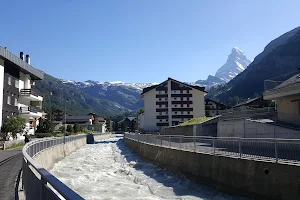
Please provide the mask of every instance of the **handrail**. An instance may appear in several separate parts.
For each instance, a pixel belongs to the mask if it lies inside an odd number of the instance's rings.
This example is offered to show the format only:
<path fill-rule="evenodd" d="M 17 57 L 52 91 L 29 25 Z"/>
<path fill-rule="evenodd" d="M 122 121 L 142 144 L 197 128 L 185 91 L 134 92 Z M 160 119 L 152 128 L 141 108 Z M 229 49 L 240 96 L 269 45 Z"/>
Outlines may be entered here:
<path fill-rule="evenodd" d="M 138 142 L 168 148 L 178 149 L 184 151 L 190 151 L 200 153 L 206 153 L 215 155 L 239 158 L 255 158 L 269 160 L 275 160 L 276 164 L 279 161 L 284 161 L 284 163 L 295 164 L 293 163 L 300 164 L 300 139 L 271 138 L 250 138 L 228 137 L 193 136 L 175 135 L 142 134 L 125 133 L 124 138 L 137 141 Z"/>
<path fill-rule="evenodd" d="M 42 151 L 51 147 L 67 143 L 76 140 L 81 139 L 86 137 L 86 135 L 78 135 L 74 136 L 68 136 L 64 138 L 54 137 L 56 138 L 45 138 L 32 141 L 28 143 L 24 146 L 22 150 L 24 162 L 23 163 L 23 170 L 26 170 L 26 172 L 23 172 L 23 182 L 25 177 L 30 175 L 29 174 L 25 174 L 29 169 L 31 173 L 30 176 L 35 176 L 35 178 L 39 179 L 41 183 L 40 184 L 40 200 L 45 199 L 46 192 L 50 192 L 53 196 L 53 198 L 47 196 L 47 199 L 60 199 L 59 195 L 68 200 L 84 200 L 81 196 L 74 191 L 63 183 L 49 172 L 34 161 L 33 156 Z M 25 194 L 26 192 L 26 184 L 25 187 Z M 38 146 L 39 150 L 35 147 Z M 35 174 L 32 170 L 36 171 Z M 40 178 L 36 175 L 39 174 Z M 53 187 L 49 187 L 50 184 Z M 47 189 L 49 191 L 43 191 Z M 93 135 L 98 135 L 97 133 Z M 34 183 L 29 183 L 32 184 Z"/>

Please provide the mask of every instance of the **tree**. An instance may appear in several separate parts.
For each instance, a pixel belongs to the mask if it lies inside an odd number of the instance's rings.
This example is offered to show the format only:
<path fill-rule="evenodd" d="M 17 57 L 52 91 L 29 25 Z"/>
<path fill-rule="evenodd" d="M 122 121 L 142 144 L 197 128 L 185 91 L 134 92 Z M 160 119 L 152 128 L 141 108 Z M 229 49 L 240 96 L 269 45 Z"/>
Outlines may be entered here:
<path fill-rule="evenodd" d="M 63 133 L 65 132 L 65 126 L 60 126 L 62 127 L 59 127 L 60 132 Z"/>
<path fill-rule="evenodd" d="M 80 131 L 79 128 L 79 127 L 76 123 L 73 127 L 74 133 L 76 133 Z"/>
<path fill-rule="evenodd" d="M 144 108 L 140 108 L 138 112 L 138 115 L 144 113 Z"/>
<path fill-rule="evenodd" d="M 73 126 L 69 124 L 68 126 L 67 124 L 67 128 L 66 131 L 70 133 L 73 133 Z"/>
<path fill-rule="evenodd" d="M 49 117 L 48 113 L 44 119 L 42 117 L 39 121 L 39 125 L 37 127 L 36 133 L 49 133 L 53 132 L 54 126 L 52 122 L 50 120 L 50 115 Z"/>
<path fill-rule="evenodd" d="M 3 135 L 2 136 L 2 137 L 5 141 L 9 133 L 11 133 L 12 137 L 16 139 L 17 137 L 17 133 L 23 132 L 25 128 L 26 122 L 27 121 L 23 118 L 19 117 L 11 117 L 7 119 L 6 119 L 3 124 L 2 126 L 2 130 L 1 130 Z"/>

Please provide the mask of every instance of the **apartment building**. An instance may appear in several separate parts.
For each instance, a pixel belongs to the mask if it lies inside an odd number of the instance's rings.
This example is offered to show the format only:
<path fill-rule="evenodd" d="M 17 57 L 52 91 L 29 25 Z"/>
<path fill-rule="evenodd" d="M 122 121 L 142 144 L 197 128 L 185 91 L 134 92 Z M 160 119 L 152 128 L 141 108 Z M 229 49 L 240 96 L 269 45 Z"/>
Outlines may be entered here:
<path fill-rule="evenodd" d="M 191 85 L 175 80 L 169 77 L 167 80 L 157 85 L 145 88 L 143 90 L 141 97 L 144 101 L 144 127 L 140 127 L 147 131 L 159 131 L 162 127 L 171 126 L 177 125 L 185 121 L 198 117 L 204 117 L 205 115 L 204 97 L 207 93 L 204 87 L 195 86 Z"/>
<path fill-rule="evenodd" d="M 227 106 L 219 102 L 215 101 L 211 99 L 205 99 L 205 113 L 206 117 L 214 117 L 219 115 L 222 114 L 223 111 L 226 110 Z"/>
<path fill-rule="evenodd" d="M 33 134 L 38 124 L 38 120 L 42 115 L 42 103 L 43 99 L 42 95 L 35 91 L 34 86 L 36 80 L 42 80 L 44 76 L 43 72 L 36 69 L 30 65 L 30 56 L 26 54 L 26 59 L 24 59 L 24 54 L 22 51 L 19 58 L 7 50 L 8 49 L 0 46 L 0 106 L 1 110 L 0 119 L 0 128 L 2 125 L 3 121 L 11 116 L 16 116 L 18 115 L 26 119 L 26 128 L 29 134 Z"/>

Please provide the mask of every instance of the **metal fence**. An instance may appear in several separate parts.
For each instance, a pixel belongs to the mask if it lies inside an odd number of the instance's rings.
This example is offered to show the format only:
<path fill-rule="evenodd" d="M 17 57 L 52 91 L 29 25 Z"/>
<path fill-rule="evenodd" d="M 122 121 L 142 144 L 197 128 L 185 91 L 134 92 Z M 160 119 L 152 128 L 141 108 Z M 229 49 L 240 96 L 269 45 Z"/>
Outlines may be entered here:
<path fill-rule="evenodd" d="M 124 137 L 133 140 L 144 143 L 151 144 L 163 147 L 195 152 L 200 153 L 207 153 L 215 155 L 227 156 L 239 158 L 251 158 L 267 160 L 272 160 L 276 162 L 280 161 L 287 162 L 300 162 L 300 139 L 282 139 L 260 138 L 248 138 L 222 137 L 224 138 L 216 137 L 192 136 L 157 135 L 135 134 L 125 133 Z"/>
<path fill-rule="evenodd" d="M 47 138 L 43 139 L 35 140 L 25 145 L 23 149 L 23 171 L 22 182 L 27 199 L 38 199 L 42 200 L 63 199 L 71 200 L 76 199 L 83 199 L 83 198 L 64 184 L 54 176 L 45 169 L 41 167 L 33 160 L 33 156 L 42 151 L 57 145 L 63 145 L 66 143 L 81 139 L 86 138 L 86 135 L 78 135 L 76 136 L 72 136 L 56 138 Z M 99 134 L 93 134 L 96 135 L 101 135 Z"/>

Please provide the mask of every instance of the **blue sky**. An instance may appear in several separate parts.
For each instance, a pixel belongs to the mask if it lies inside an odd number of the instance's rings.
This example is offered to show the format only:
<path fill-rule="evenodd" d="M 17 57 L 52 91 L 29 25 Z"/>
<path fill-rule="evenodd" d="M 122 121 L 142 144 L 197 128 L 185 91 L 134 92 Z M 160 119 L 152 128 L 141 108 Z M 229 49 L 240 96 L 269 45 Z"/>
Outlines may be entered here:
<path fill-rule="evenodd" d="M 285 1 L 259 0 L 244 1 L 232 0 L 225 1 L 221 0 L 153 0 L 149 1 L 143 0 L 112 0 L 108 1 L 100 0 L 77 0 L 25 1 L 11 0 L 1 2 L 2 27 L 0 34 L 0 45 L 5 46 L 17 56 L 21 50 L 30 54 L 32 65 L 58 78 L 83 81 L 87 80 L 137 82 L 159 82 L 171 77 L 183 81 L 189 82 L 204 79 L 210 74 L 215 74 L 216 70 L 224 64 L 232 48 L 236 46 L 243 50 L 250 61 L 262 51 L 266 44 L 280 35 L 300 25 L 300 0 Z"/>

